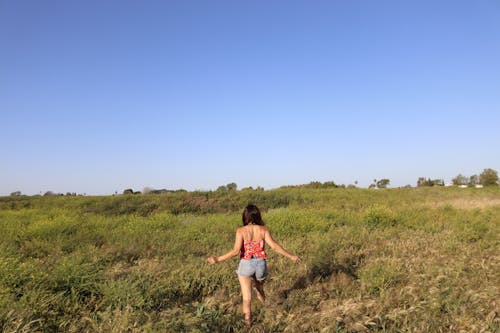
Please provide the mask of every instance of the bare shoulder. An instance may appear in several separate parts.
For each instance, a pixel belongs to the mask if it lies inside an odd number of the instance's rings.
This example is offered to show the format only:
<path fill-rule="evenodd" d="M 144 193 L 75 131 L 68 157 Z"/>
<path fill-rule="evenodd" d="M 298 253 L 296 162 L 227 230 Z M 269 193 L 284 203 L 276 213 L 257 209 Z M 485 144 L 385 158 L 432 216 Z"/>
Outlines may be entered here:
<path fill-rule="evenodd" d="M 236 240 L 241 239 L 245 238 L 244 237 L 244 231 L 242 227 L 238 227 L 236 230 L 236 235 L 235 233 Z"/>
<path fill-rule="evenodd" d="M 270 233 L 269 229 L 265 226 L 260 226 L 260 230 L 264 235 Z"/>

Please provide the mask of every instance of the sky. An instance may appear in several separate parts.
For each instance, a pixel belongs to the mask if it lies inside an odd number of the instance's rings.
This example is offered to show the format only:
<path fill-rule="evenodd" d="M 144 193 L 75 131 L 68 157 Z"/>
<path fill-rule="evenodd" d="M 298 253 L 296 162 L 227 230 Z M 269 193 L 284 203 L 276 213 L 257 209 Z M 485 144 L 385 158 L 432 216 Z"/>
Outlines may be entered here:
<path fill-rule="evenodd" d="M 48 1 L 0 0 L 0 196 L 16 191 L 26 194 L 75 192 L 90 195 L 120 193 L 127 188 L 210 190 L 235 181 L 240 189 L 248 186 L 269 188 L 315 181 L 332 181 L 345 185 L 355 182 L 366 188 L 374 179 L 389 178 L 391 187 L 416 185 L 418 177 L 441 178 L 448 182 L 459 173 L 466 175 L 479 174 L 486 168 L 500 169 L 500 2 L 496 0 L 391 1 L 365 0 L 325 1 L 93 1 Z"/>

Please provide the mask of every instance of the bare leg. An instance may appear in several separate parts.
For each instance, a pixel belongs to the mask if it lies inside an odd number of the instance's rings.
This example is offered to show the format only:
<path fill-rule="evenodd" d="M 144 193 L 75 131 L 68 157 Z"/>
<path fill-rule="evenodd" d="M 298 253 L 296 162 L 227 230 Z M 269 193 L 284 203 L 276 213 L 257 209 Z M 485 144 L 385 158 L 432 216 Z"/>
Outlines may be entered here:
<path fill-rule="evenodd" d="M 264 304 L 265 300 L 265 293 L 263 288 L 264 280 L 261 281 L 255 280 L 255 286 L 257 293 L 257 297 L 262 304 Z"/>
<path fill-rule="evenodd" d="M 243 301 L 242 302 L 242 307 L 247 327 L 251 327 L 251 294 L 252 278 L 238 275 L 238 278 L 240 283 L 242 294 Z"/>

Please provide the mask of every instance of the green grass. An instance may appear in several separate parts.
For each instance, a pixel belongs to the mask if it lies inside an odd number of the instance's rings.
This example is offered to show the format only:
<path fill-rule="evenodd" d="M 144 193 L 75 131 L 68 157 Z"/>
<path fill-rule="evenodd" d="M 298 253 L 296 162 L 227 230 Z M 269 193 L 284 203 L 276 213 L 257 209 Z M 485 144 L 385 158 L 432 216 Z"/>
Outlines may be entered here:
<path fill-rule="evenodd" d="M 266 285 L 267 305 L 253 304 L 255 324 L 251 332 L 352 332 L 361 331 L 384 332 L 500 332 L 500 245 L 500 189 L 414 188 L 371 191 L 362 189 L 313 189 L 287 188 L 269 191 L 170 193 L 158 195 L 91 197 L 0 197 L 0 330 L 7 332 L 184 332 L 235 332 L 244 330 L 239 286 L 235 273 L 237 258 L 215 265 L 206 263 L 206 256 L 225 253 L 233 245 L 235 229 L 241 224 L 241 212 L 246 204 L 255 202 L 263 211 L 264 219 L 276 239 L 285 247 L 304 259 L 298 266 L 269 250 L 270 278 Z"/>

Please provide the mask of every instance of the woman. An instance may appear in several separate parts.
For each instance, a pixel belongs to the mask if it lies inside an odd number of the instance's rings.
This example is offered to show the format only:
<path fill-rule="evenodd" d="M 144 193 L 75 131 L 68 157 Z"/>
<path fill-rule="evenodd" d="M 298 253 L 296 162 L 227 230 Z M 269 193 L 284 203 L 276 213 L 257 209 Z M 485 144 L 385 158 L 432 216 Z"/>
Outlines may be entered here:
<path fill-rule="evenodd" d="M 264 246 L 266 242 L 273 250 L 295 262 L 300 262 L 300 258 L 287 251 L 274 241 L 268 229 L 264 224 L 259 209 L 254 205 L 248 205 L 245 209 L 242 215 L 243 227 L 237 228 L 235 241 L 233 249 L 224 255 L 217 257 L 209 257 L 207 262 L 214 264 L 228 259 L 239 254 L 240 256 L 240 261 L 237 273 L 241 288 L 243 301 L 242 306 L 247 326 L 251 326 L 251 293 L 252 279 L 255 283 L 255 287 L 257 291 L 257 298 L 263 303 L 265 299 L 265 295 L 263 287 L 264 281 L 268 275 L 266 262 L 267 258 Z"/>

